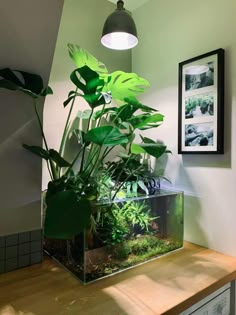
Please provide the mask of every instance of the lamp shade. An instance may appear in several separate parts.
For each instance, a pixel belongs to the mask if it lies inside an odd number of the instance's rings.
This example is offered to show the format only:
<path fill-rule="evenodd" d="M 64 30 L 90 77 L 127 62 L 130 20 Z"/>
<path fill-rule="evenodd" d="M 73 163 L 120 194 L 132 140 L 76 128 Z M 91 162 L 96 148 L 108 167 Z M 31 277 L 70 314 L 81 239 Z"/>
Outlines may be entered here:
<path fill-rule="evenodd" d="M 123 6 L 124 2 L 120 0 L 117 3 L 117 9 L 113 13 L 109 15 L 105 22 L 103 29 L 102 35 L 101 42 L 105 47 L 112 49 L 123 50 L 130 49 L 136 46 L 138 42 L 136 26 L 134 21 L 129 13 L 127 13 Z"/>

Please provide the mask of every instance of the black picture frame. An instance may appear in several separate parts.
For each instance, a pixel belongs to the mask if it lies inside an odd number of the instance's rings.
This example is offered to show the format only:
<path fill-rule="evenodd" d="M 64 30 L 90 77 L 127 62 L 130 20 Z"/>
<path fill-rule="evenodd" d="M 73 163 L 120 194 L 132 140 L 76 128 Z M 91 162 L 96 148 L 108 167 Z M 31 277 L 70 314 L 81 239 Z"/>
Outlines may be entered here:
<path fill-rule="evenodd" d="M 178 110 L 178 154 L 224 154 L 224 49 L 221 48 L 184 61 L 179 63 Z"/>

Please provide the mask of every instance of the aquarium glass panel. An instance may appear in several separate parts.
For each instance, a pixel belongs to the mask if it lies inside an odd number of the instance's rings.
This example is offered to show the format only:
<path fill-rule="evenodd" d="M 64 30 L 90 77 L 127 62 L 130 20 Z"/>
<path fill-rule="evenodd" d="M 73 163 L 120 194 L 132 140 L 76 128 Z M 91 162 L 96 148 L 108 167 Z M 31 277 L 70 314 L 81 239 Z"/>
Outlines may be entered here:
<path fill-rule="evenodd" d="M 46 239 L 44 247 L 46 252 L 69 270 L 84 283 L 94 281 L 146 262 L 151 259 L 158 257 L 180 248 L 183 246 L 183 192 L 160 190 L 155 195 L 143 196 L 116 200 L 112 202 L 94 203 L 93 208 L 90 226 L 87 230 L 79 234 L 72 240 L 67 241 Z"/>

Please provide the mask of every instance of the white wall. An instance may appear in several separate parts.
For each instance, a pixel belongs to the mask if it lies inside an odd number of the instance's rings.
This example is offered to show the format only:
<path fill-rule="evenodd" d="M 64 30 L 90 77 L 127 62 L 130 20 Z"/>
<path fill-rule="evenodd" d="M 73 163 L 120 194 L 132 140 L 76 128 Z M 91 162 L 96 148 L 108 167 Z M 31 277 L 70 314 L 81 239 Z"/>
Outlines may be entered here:
<path fill-rule="evenodd" d="M 69 108 L 63 108 L 63 101 L 67 99 L 68 92 L 76 87 L 70 81 L 69 76 L 76 66 L 70 58 L 67 49 L 67 44 L 72 43 L 77 44 L 91 53 L 105 64 L 110 72 L 119 69 L 119 70 L 130 71 L 131 67 L 131 51 L 113 51 L 106 48 L 101 45 L 100 40 L 103 25 L 108 15 L 115 10 L 115 5 L 105 0 L 99 0 L 99 6 L 97 0 L 89 0 L 83 1 L 73 0 L 69 0 L 65 2 L 63 10 L 53 63 L 50 77 L 49 84 L 53 89 L 55 95 L 47 97 L 45 104 L 44 115 L 44 129 L 50 148 L 59 149 L 61 137 Z M 72 117 L 76 114 L 78 110 L 89 108 L 86 103 L 79 99 L 77 99 Z M 45 189 L 49 180 L 50 180 L 46 166 L 47 165 L 43 165 L 43 181 L 42 188 Z"/>
<path fill-rule="evenodd" d="M 236 235 L 235 223 L 236 219 L 236 196 L 235 192 L 236 182 L 236 99 L 236 42 L 235 38 L 236 24 L 235 16 L 236 8 L 236 0 L 204 0 L 196 1 L 182 0 L 174 1 L 150 0 L 148 3 L 134 11 L 133 15 L 138 28 L 140 43 L 133 51 L 132 60 L 132 70 L 150 80 L 151 88 L 144 98 L 146 105 L 154 105 L 166 116 L 165 123 L 159 129 L 151 132 L 153 137 L 159 138 L 164 140 L 173 154 L 168 156 L 166 174 L 171 180 L 174 187 L 182 189 L 186 192 L 185 209 L 185 239 L 214 249 L 222 252 L 236 256 L 236 247 L 235 243 Z M 225 74 L 226 78 L 225 89 L 225 154 L 221 156 L 199 155 L 177 155 L 177 146 L 178 102 L 178 63 L 193 57 L 213 50 L 218 48 L 225 48 L 226 58 Z"/>
<path fill-rule="evenodd" d="M 0 235 L 4 235 L 37 229 L 41 227 L 41 207 L 40 203 L 41 193 L 41 160 L 23 149 L 21 145 L 24 143 L 37 145 L 41 145 L 41 138 L 31 102 L 29 98 L 16 92 L 10 92 L 0 89 L 0 196 Z M 46 86 L 48 81 L 50 70 L 63 3 L 63 0 L 23 0 L 19 1 L 11 0 L 0 1 L 0 36 L 1 40 L 0 57 L 0 68 L 8 67 L 35 73 L 40 74 L 43 78 Z M 41 104 L 41 113 L 43 108 L 43 104 Z"/>

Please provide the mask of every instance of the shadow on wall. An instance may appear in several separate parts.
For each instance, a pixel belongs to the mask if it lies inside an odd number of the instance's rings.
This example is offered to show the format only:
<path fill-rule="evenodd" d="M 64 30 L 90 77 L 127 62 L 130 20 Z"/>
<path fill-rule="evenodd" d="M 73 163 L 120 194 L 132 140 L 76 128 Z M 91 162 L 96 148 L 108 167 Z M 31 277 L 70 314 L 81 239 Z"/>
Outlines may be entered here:
<path fill-rule="evenodd" d="M 208 247 L 208 240 L 200 222 L 201 220 L 202 212 L 201 201 L 199 197 L 193 195 L 187 194 L 185 194 L 184 203 L 184 239 L 190 242 L 206 247 Z"/>
<path fill-rule="evenodd" d="M 40 205 L 41 191 L 41 160 L 37 157 L 25 150 L 22 146 L 23 142 L 34 145 L 41 145 L 41 138 L 40 133 L 34 113 L 33 107 L 28 97 L 16 92 L 12 93 L 7 91 L 1 91 L 1 106 L 0 111 L 1 123 L 0 146 L 0 169 L 1 177 L 0 186 L 1 196 L 0 219 L 0 235 L 7 235 L 36 229 L 41 227 L 41 222 L 40 215 L 41 209 Z M 42 114 L 43 104 L 40 104 L 40 115 Z"/>
<path fill-rule="evenodd" d="M 163 180 L 160 187 L 168 189 L 184 191 L 184 239 L 190 242 L 198 244 L 203 246 L 208 247 L 208 240 L 204 231 L 201 225 L 202 209 L 201 202 L 201 198 L 193 194 L 195 188 L 192 183 L 190 177 L 188 176 L 187 169 L 184 168 L 180 162 L 174 161 L 175 159 L 171 156 L 166 154 L 156 161 L 155 166 L 155 172 L 160 174 L 161 171 L 164 177 L 167 177 L 170 181 Z M 177 170 L 176 165 L 179 165 Z M 165 172 L 166 167 L 167 171 Z"/>
<path fill-rule="evenodd" d="M 190 242 L 207 247 L 208 247 L 208 240 L 205 232 L 201 225 L 202 218 L 204 215 L 202 208 L 201 196 L 197 196 L 194 192 L 196 191 L 196 188 L 191 180 L 191 177 L 188 175 L 187 168 L 183 167 L 183 165 L 179 163 L 179 167 L 178 172 L 176 175 L 176 179 L 175 186 L 178 187 L 184 187 L 184 203 L 184 239 Z"/>

